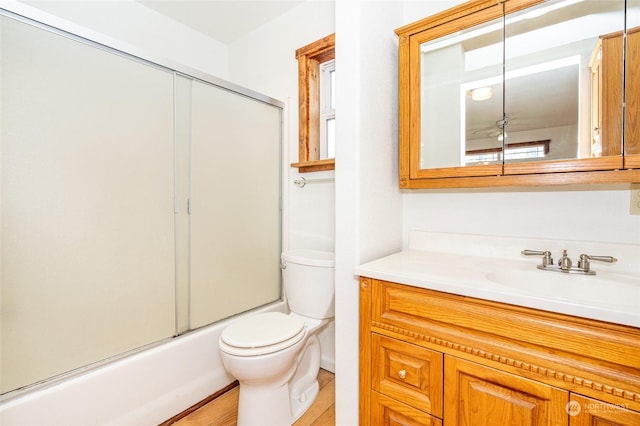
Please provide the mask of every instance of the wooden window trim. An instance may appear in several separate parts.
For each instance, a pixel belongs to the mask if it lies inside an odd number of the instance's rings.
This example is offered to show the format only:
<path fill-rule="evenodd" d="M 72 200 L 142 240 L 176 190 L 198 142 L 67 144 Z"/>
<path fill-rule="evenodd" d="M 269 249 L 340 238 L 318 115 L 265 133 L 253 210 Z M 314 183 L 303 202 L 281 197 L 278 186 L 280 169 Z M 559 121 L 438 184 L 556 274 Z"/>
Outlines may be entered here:
<path fill-rule="evenodd" d="M 320 64 L 335 58 L 335 34 L 332 34 L 296 50 L 296 59 L 298 60 L 299 126 L 298 150 L 299 154 L 298 162 L 290 165 L 298 168 L 300 173 L 335 169 L 335 158 L 320 160 Z"/>
<path fill-rule="evenodd" d="M 544 146 L 544 153 L 546 156 L 549 152 L 550 148 L 549 148 L 551 140 L 541 140 L 539 141 L 523 142 L 517 143 L 513 143 L 507 144 L 507 148 L 519 148 L 529 146 Z M 498 153 L 502 152 L 502 147 L 492 148 L 474 150 L 470 150 L 466 151 L 467 155 L 475 154 L 494 153 Z"/>

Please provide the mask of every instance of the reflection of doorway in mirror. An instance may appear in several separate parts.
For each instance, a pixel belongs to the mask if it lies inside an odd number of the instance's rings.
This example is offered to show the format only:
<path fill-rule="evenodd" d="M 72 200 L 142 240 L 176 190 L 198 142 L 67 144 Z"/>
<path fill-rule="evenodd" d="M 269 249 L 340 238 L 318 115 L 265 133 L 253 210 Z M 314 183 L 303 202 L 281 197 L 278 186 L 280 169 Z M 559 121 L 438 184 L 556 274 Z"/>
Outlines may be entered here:
<path fill-rule="evenodd" d="M 621 99 L 608 96 L 609 105 L 596 108 L 598 101 L 602 101 L 603 84 L 593 84 L 592 73 L 593 52 L 600 38 L 606 34 L 621 33 L 624 27 L 624 0 L 600 1 L 550 0 L 519 13 L 508 15 L 506 22 L 505 58 L 507 72 L 515 68 L 538 63 L 545 63 L 552 59 L 573 57 L 578 58 L 577 127 L 577 144 L 576 149 L 571 148 L 564 139 L 559 145 L 554 137 L 551 144 L 550 159 L 573 159 L 612 155 L 620 155 L 621 136 L 610 135 L 606 133 L 608 128 L 611 132 L 618 132 L 622 124 L 606 123 L 602 125 L 593 124 L 593 117 L 604 111 L 615 116 L 621 108 Z M 615 85 L 622 77 L 622 52 L 610 61 L 617 66 L 608 66 L 607 86 Z M 514 115 L 510 104 L 519 100 L 512 97 L 507 82 L 506 115 Z M 563 100 L 555 97 L 546 97 L 546 108 L 554 109 L 558 107 L 554 102 Z M 539 88 L 550 89 L 555 84 L 555 80 L 548 80 Z M 565 137 L 570 137 L 573 144 L 573 134 L 565 132 Z M 554 79 L 560 76 L 554 74 Z"/>
<path fill-rule="evenodd" d="M 640 0 L 627 0 L 626 6 L 627 50 L 625 85 L 626 83 L 625 99 L 624 140 L 625 154 L 629 156 L 640 156 L 640 42 Z"/>

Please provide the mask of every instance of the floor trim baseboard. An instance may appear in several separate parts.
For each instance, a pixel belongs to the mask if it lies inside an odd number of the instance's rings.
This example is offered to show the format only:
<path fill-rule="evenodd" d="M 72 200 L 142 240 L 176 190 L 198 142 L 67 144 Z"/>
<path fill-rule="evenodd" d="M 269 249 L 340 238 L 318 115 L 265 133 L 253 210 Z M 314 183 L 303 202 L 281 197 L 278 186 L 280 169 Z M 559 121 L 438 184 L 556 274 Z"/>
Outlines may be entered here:
<path fill-rule="evenodd" d="M 173 424 L 183 418 L 196 411 L 215 399 L 238 386 L 239 386 L 239 382 L 236 380 L 222 389 L 210 395 L 201 401 L 188 408 L 180 413 L 161 423 L 159 426 L 169 426 Z"/>

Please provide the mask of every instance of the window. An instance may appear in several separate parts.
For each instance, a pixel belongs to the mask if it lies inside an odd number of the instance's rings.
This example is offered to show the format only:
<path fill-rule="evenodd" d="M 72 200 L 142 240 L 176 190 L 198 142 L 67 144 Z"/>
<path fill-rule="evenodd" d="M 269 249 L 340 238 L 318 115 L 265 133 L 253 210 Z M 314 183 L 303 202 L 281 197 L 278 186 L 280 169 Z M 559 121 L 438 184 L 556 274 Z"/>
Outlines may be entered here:
<path fill-rule="evenodd" d="M 545 158 L 549 152 L 549 148 L 550 140 L 543 140 L 539 141 L 508 144 L 504 156 L 504 160 L 525 161 L 534 159 Z M 465 161 L 465 165 L 482 164 L 502 162 L 502 148 L 494 148 L 492 149 L 470 150 L 466 152 Z"/>
<path fill-rule="evenodd" d="M 324 170 L 333 170 L 335 163 L 335 47 L 335 35 L 332 34 L 295 51 L 298 64 L 299 84 L 298 88 L 299 96 L 299 156 L 298 161 L 290 166 L 299 168 L 300 173 Z"/>
<path fill-rule="evenodd" d="M 335 60 L 331 60 L 320 65 L 320 88 L 321 92 L 320 101 L 320 158 L 335 158 Z"/>

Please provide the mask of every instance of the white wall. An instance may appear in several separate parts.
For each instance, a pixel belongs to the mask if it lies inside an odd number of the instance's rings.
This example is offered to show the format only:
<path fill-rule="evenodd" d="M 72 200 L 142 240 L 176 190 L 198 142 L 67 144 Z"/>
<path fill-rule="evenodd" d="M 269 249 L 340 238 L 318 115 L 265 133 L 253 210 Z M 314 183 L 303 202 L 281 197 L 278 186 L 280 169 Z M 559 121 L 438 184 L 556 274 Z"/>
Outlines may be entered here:
<path fill-rule="evenodd" d="M 283 244 L 285 249 L 302 248 L 334 251 L 335 218 L 334 183 L 308 184 L 302 189 L 292 182 L 303 175 L 307 179 L 334 177 L 334 171 L 299 174 L 297 169 L 291 168 L 288 164 L 298 161 L 297 139 L 298 135 L 298 69 L 295 50 L 335 32 L 334 2 L 330 0 L 309 0 L 233 43 L 229 47 L 229 79 L 234 82 L 286 102 L 283 179 L 284 183 L 284 222 L 285 234 Z M 341 72 L 337 64 L 337 73 Z"/>
<path fill-rule="evenodd" d="M 408 231 L 416 229 L 432 231 L 527 237 L 621 243 L 640 243 L 640 216 L 629 215 L 630 199 L 630 184 L 612 185 L 580 185 L 564 186 L 453 190 L 409 191 L 402 193 L 403 227 L 402 233 L 405 246 Z M 461 0 L 426 2 L 404 1 L 404 15 L 402 26 L 460 3 Z"/>
<path fill-rule="evenodd" d="M 549 187 L 435 191 L 419 191 L 403 194 L 403 237 L 406 238 L 408 231 L 416 229 L 440 232 L 449 232 L 521 237 L 530 237 L 616 243 L 640 243 L 640 216 L 629 215 L 630 201 L 630 185 L 574 185 L 566 187 Z"/>
<path fill-rule="evenodd" d="M 80 25 L 117 40 L 124 41 L 136 50 L 140 49 L 150 55 L 166 58 L 226 80 L 228 74 L 227 65 L 227 48 L 224 44 L 152 10 L 133 0 L 102 1 L 98 0 L 68 1 L 20 0 L 20 2 Z"/>
<path fill-rule="evenodd" d="M 336 103 L 337 119 L 336 179 L 336 425 L 355 425 L 358 421 L 358 316 L 359 285 L 352 269 L 361 263 L 401 249 L 401 196 L 398 190 L 397 163 L 397 42 L 393 29 L 402 23 L 402 6 L 400 2 L 388 1 L 364 1 L 340 2 L 336 2 L 336 62 L 338 69 Z"/>

